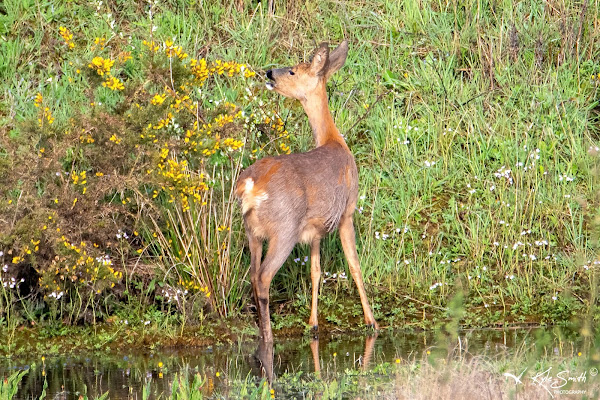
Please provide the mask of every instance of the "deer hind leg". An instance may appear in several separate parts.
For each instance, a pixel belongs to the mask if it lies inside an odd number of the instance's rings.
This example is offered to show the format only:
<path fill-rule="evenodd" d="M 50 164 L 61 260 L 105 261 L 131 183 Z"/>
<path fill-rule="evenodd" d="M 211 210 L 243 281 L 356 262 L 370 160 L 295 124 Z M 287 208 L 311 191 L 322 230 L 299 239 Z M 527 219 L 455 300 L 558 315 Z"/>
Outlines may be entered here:
<path fill-rule="evenodd" d="M 280 236 L 269 241 L 269 247 L 265 259 L 261 265 L 254 283 L 253 284 L 257 298 L 258 314 L 260 324 L 262 339 L 267 342 L 273 341 L 270 319 L 269 304 L 269 291 L 271 282 L 274 276 L 288 257 L 295 244 L 295 240 L 289 240 L 289 236 Z"/>
<path fill-rule="evenodd" d="M 318 302 L 319 286 L 321 274 L 320 261 L 320 238 L 314 238 L 311 244 L 311 270 L 312 292 L 312 297 L 311 312 L 309 321 L 309 325 L 316 331 L 318 329 L 317 306 Z"/>
<path fill-rule="evenodd" d="M 369 304 L 364 285 L 357 252 L 355 232 L 352 217 L 350 216 L 344 216 L 340 222 L 339 229 L 340 237 L 343 249 L 348 262 L 350 272 L 357 287 L 363 309 L 365 321 L 368 326 L 378 329 L 378 325 L 374 318 Z"/>
<path fill-rule="evenodd" d="M 250 270 L 250 276 L 252 287 L 253 295 L 255 303 L 256 309 L 258 311 L 259 306 L 257 293 L 255 288 L 257 287 L 256 282 L 258 278 L 258 272 L 260 268 L 261 263 L 262 251 L 262 240 L 261 240 L 253 234 L 249 228 L 246 228 L 247 235 L 249 242 L 249 246 L 251 255 Z"/>

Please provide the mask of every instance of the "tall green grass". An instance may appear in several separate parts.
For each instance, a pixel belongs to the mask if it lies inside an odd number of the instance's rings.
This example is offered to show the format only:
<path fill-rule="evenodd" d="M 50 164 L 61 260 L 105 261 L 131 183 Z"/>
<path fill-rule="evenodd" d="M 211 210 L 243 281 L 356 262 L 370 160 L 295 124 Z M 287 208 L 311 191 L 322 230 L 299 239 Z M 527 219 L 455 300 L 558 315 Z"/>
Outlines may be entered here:
<path fill-rule="evenodd" d="M 598 106 L 597 101 L 600 78 L 597 1 L 478 1 L 278 2 L 271 16 L 266 4 L 247 2 L 68 3 L 7 1 L 0 6 L 1 123 L 4 133 L 0 141 L 0 247 L 4 279 L 32 276 L 19 287 L 21 314 L 28 320 L 60 319 L 79 324 L 148 309 L 183 314 L 183 320 L 197 320 L 205 315 L 235 316 L 249 300 L 242 225 L 230 188 L 239 169 L 266 155 L 312 149 L 312 134 L 299 104 L 260 90 L 262 70 L 307 59 L 317 42 L 350 40 L 347 65 L 330 85 L 330 107 L 359 165 L 361 196 L 355 216 L 363 272 L 377 316 L 384 326 L 429 325 L 448 317 L 450 299 L 462 292 L 467 311 L 463 324 L 482 325 L 521 322 L 566 322 L 575 317 L 596 316 L 600 220 Z M 219 134 L 244 141 L 244 149 L 207 156 L 185 154 L 181 140 L 194 119 L 182 117 L 162 132 L 158 143 L 138 140 L 148 123 L 156 124 L 177 97 L 169 97 L 161 108 L 151 108 L 150 99 L 185 82 L 203 120 L 223 114 L 223 101 L 233 103 L 247 116 Z M 165 183 L 144 172 L 156 165 L 163 144 L 169 148 L 169 160 L 188 161 L 190 176 L 204 172 L 212 203 L 186 211 L 182 198 L 151 194 Z M 324 317 L 335 325 L 343 315 L 355 316 L 341 248 L 337 237 L 323 241 Z M 192 58 L 241 62 L 258 74 L 250 79 L 212 79 L 197 88 L 187 81 L 187 61 L 164 55 L 166 41 L 172 41 Z M 298 247 L 274 281 L 273 296 L 284 310 L 308 306 L 306 248 Z M 110 271 L 100 260 L 77 268 L 101 268 L 94 284 L 52 285 L 56 269 L 65 276 L 84 250 L 93 258 L 110 255 Z M 114 60 L 113 74 L 124 83 L 124 90 L 111 91 L 87 64 L 97 55 Z M 165 293 L 210 287 L 211 301 L 199 301 L 205 292 L 171 308 Z M 8 317 L 7 291 L 0 299 L 0 315 Z M 73 34 L 72 50 L 58 28 L 65 27 Z M 142 43 L 154 41 L 159 50 L 154 54 Z M 87 171 L 87 198 L 82 183 L 81 172 Z M 41 107 L 34 106 L 37 92 L 43 96 Z"/>

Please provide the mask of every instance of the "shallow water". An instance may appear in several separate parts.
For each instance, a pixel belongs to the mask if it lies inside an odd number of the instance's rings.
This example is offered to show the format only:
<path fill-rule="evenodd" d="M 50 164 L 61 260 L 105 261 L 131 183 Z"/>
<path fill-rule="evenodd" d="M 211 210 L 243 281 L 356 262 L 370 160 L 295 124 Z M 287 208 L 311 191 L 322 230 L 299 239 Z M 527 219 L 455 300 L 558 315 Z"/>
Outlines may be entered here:
<path fill-rule="evenodd" d="M 247 342 L 229 346 L 219 346 L 203 348 L 181 348 L 121 354 L 62 356 L 46 356 L 43 362 L 41 354 L 19 359 L 0 359 L 0 379 L 20 370 L 29 370 L 21 382 L 16 398 L 23 399 L 38 398 L 47 382 L 46 399 L 77 399 L 83 394 L 95 399 L 107 391 L 112 399 L 141 399 L 143 387 L 148 384 L 152 398 L 168 397 L 175 374 L 185 371 L 204 376 L 203 395 L 221 397 L 229 391 L 233 381 L 247 380 L 258 382 L 265 374 L 257 357 L 257 342 Z M 273 367 L 274 383 L 279 377 L 319 372 L 319 379 L 333 378 L 342 372 L 373 370 L 384 364 L 420 360 L 424 357 L 447 357 L 451 353 L 469 357 L 517 354 L 521 357 L 554 356 L 574 357 L 578 354 L 589 354 L 593 349 L 593 340 L 584 338 L 576 332 L 566 332 L 562 329 L 535 329 L 483 330 L 461 331 L 457 337 L 431 332 L 383 332 L 376 336 L 350 335 L 329 335 L 316 341 L 309 338 L 291 339 L 276 339 L 273 351 Z M 382 375 L 379 384 L 393 386 L 394 382 Z M 303 394 L 289 390 L 284 397 L 303 397 Z"/>

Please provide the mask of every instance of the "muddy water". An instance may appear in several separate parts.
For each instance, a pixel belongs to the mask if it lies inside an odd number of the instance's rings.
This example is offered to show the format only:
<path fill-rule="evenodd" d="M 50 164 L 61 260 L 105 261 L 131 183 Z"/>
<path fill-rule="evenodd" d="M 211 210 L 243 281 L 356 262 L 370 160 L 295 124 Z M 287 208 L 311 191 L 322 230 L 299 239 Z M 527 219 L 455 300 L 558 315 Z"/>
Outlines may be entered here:
<path fill-rule="evenodd" d="M 111 399 L 141 399 L 143 387 L 149 388 L 151 398 L 168 398 L 174 377 L 185 369 L 192 376 L 198 373 L 205 378 L 205 396 L 227 392 L 231 382 L 242 380 L 260 382 L 265 373 L 261 360 L 264 351 L 257 348 L 258 343 L 247 342 L 233 345 L 202 348 L 181 348 L 123 354 L 97 354 L 86 356 L 52 356 L 32 355 L 28 358 L 0 359 L 0 379 L 20 370 L 29 370 L 21 382 L 16 398 L 27 399 L 39 397 L 46 382 L 46 399 L 76 399 L 85 394 L 91 399 L 108 392 Z M 455 339 L 441 333 L 425 332 L 383 332 L 376 336 L 346 335 L 329 335 L 316 341 L 308 338 L 276 340 L 272 352 L 272 374 L 276 382 L 278 377 L 318 372 L 322 379 L 347 371 L 361 371 L 375 369 L 386 363 L 394 363 L 400 360 L 421 360 L 424 354 L 447 356 L 450 347 L 470 356 L 504 354 L 513 352 L 544 354 L 568 353 L 567 356 L 580 353 L 590 346 L 577 332 L 566 333 L 557 329 L 548 330 L 534 329 L 463 331 Z"/>

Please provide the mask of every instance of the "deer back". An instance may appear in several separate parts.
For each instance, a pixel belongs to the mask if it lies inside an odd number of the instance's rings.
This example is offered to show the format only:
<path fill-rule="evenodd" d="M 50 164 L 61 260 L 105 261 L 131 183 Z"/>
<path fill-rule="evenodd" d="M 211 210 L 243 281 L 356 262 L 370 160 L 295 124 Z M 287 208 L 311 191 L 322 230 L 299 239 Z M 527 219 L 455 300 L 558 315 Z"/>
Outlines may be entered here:
<path fill-rule="evenodd" d="M 352 156 L 343 145 L 334 142 L 326 144 L 308 152 L 261 159 L 241 173 L 237 184 L 236 193 L 241 202 L 246 227 L 252 229 L 257 236 L 267 238 L 278 236 L 284 231 L 290 236 L 296 236 L 295 241 L 309 241 L 316 235 L 321 236 L 336 229 L 341 218 L 344 214 L 353 212 L 356 204 L 358 186 L 356 165 Z"/>

